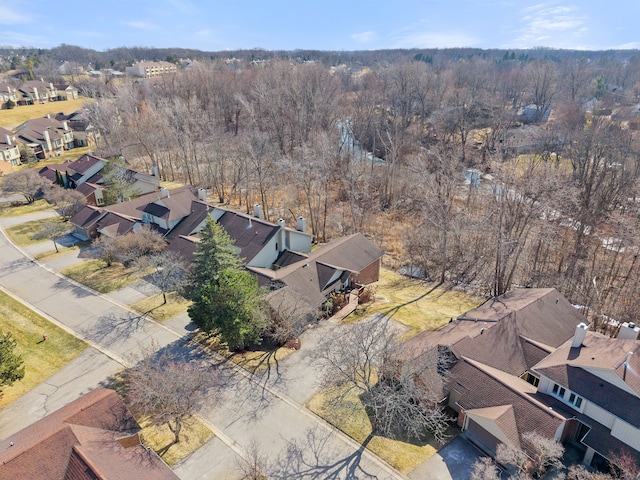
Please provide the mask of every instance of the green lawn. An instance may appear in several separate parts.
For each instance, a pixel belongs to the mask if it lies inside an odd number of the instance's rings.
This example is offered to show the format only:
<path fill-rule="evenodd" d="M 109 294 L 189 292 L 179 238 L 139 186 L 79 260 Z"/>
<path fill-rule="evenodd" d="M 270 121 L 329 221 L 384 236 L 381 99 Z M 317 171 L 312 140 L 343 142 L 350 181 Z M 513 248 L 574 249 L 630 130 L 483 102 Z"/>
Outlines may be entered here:
<path fill-rule="evenodd" d="M 53 206 L 43 199 L 41 199 L 30 204 L 24 203 L 17 205 L 15 205 L 10 202 L 0 203 L 0 217 L 16 217 L 33 213 L 50 210 L 53 210 Z"/>
<path fill-rule="evenodd" d="M 53 243 L 50 239 L 37 238 L 42 233 L 44 224 L 53 221 L 62 223 L 65 221 L 60 217 L 52 217 L 20 224 L 5 229 L 6 234 L 11 238 L 13 242 L 21 246 L 26 246 L 46 241 L 51 242 L 51 249 L 55 250 Z M 71 223 L 67 223 L 69 230 L 73 229 Z"/>
<path fill-rule="evenodd" d="M 64 269 L 60 273 L 71 278 L 76 281 L 101 293 L 107 293 L 124 287 L 134 283 L 141 279 L 141 274 L 136 270 L 132 268 L 127 269 L 121 263 L 113 263 L 109 268 L 103 260 L 93 259 Z"/>
<path fill-rule="evenodd" d="M 446 324 L 449 320 L 481 304 L 485 299 L 465 294 L 456 290 L 448 290 L 419 280 L 406 277 L 387 269 L 382 268 L 380 275 L 380 280 L 373 287 L 375 294 L 375 300 L 371 303 L 359 306 L 355 313 L 356 319 L 376 313 L 382 313 L 411 328 L 413 334 L 426 330 L 435 330 Z"/>
<path fill-rule="evenodd" d="M 3 395 L 0 399 L 0 408 L 15 400 L 50 376 L 73 359 L 86 348 L 86 343 L 69 334 L 0 290 L 0 330 L 10 333 L 17 342 L 16 352 L 22 355 L 25 362 L 25 377 L 11 386 L 4 388 Z M 43 335 L 47 335 L 47 340 L 43 342 Z"/>
<path fill-rule="evenodd" d="M 186 312 L 191 302 L 175 292 L 167 293 L 167 303 L 163 303 L 163 294 L 157 294 L 146 298 L 130 306 L 141 313 L 147 313 L 158 321 L 165 321 L 179 314 Z"/>
<path fill-rule="evenodd" d="M 355 411 L 351 410 L 341 412 L 332 408 L 328 397 L 323 392 L 313 397 L 308 403 L 308 408 L 327 421 L 361 444 L 367 442 L 366 447 L 399 471 L 405 474 L 412 470 L 429 458 L 436 452 L 436 445 L 433 441 L 424 445 L 417 445 L 374 435 L 370 437 L 372 431 L 370 421 L 363 407 Z"/>

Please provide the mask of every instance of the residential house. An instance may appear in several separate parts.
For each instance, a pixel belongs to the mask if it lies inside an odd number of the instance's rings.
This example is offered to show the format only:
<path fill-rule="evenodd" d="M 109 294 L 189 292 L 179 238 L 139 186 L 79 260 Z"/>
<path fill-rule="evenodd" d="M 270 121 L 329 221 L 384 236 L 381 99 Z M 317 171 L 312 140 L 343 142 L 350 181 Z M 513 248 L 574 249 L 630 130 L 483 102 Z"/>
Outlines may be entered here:
<path fill-rule="evenodd" d="M 140 436 L 140 427 L 115 391 L 102 388 L 97 388 L 0 442 L 0 478 L 19 480 L 83 479 L 126 480 L 141 480 L 151 478 L 161 480 L 176 480 L 179 479 L 153 450 L 143 445 Z"/>
<path fill-rule="evenodd" d="M 20 153 L 16 139 L 14 134 L 8 130 L 0 127 L 0 172 L 6 173 L 10 172 L 12 166 L 17 166 L 21 164 L 20 159 Z"/>
<path fill-rule="evenodd" d="M 74 234 L 80 238 L 85 239 L 94 238 L 99 234 L 110 236 L 121 235 L 139 229 L 146 224 L 165 235 L 190 214 L 192 201 L 197 200 L 190 187 L 182 187 L 177 189 L 170 190 L 164 189 L 142 195 L 135 199 L 97 209 L 88 205 L 70 219 L 74 227 Z"/>
<path fill-rule="evenodd" d="M 583 463 L 599 465 L 607 459 L 614 461 L 616 452 L 622 452 L 640 462 L 640 348 L 635 327 L 626 329 L 632 332 L 625 338 L 612 339 L 587 331 L 585 320 L 571 304 L 554 289 L 516 289 L 490 301 L 460 316 L 438 331 L 421 333 L 406 342 L 407 352 L 436 347 L 452 358 L 451 381 L 448 388 L 448 405 L 458 413 L 458 422 L 470 439 L 490 454 L 494 454 L 499 443 L 514 445 L 532 455 L 531 447 L 522 438 L 526 432 L 536 432 L 548 438 L 571 444 L 584 451 Z"/>
<path fill-rule="evenodd" d="M 17 91 L 14 85 L 10 83 L 6 82 L 0 82 L 0 109 L 5 109 L 8 107 L 7 102 L 12 101 L 15 107 L 18 103 L 18 98 Z"/>
<path fill-rule="evenodd" d="M 312 251 L 302 252 L 288 249 L 279 256 L 272 265 L 261 267 L 248 264 L 247 268 L 258 275 L 261 285 L 284 285 L 293 289 L 299 298 L 303 298 L 310 306 L 319 307 L 334 292 L 340 291 L 356 285 L 366 285 L 378 281 L 382 257 L 384 252 L 362 234 L 358 233 L 339 238 Z"/>
<path fill-rule="evenodd" d="M 18 87 L 18 91 L 21 96 L 18 103 L 21 105 L 31 105 L 39 103 L 45 104 L 49 101 L 56 101 L 58 96 L 58 92 L 51 82 L 47 83 L 42 80 L 28 80 Z"/>
<path fill-rule="evenodd" d="M 86 147 L 84 146 L 94 147 L 100 139 L 100 131 L 90 123 L 86 117 L 86 112 L 83 110 L 78 110 L 68 115 L 61 112 L 56 114 L 55 118 L 60 121 L 67 121 L 68 125 L 72 130 L 74 135 L 74 143 L 76 147 Z"/>
<path fill-rule="evenodd" d="M 85 71 L 82 65 L 76 62 L 63 61 L 58 68 L 58 72 L 62 75 L 68 75 L 81 74 Z"/>
<path fill-rule="evenodd" d="M 96 238 L 98 235 L 98 221 L 105 216 L 105 212 L 101 209 L 92 205 L 86 205 L 70 219 L 74 227 L 74 235 L 82 240 L 86 240 Z"/>
<path fill-rule="evenodd" d="M 62 164 L 51 164 L 44 167 L 39 171 L 40 175 L 56 182 L 56 171 L 61 173 L 66 187 L 74 188 L 85 195 L 88 205 L 104 206 L 104 186 L 103 170 L 108 160 L 94 155 L 90 152 L 73 161 Z M 129 181 L 132 190 L 139 194 L 154 192 L 159 189 L 159 180 L 157 176 L 145 174 L 128 168 L 122 168 L 121 176 Z"/>
<path fill-rule="evenodd" d="M 574 337 L 533 367 L 531 372 L 539 377 L 538 392 L 544 394 L 544 403 L 566 418 L 569 439 L 578 442 L 586 447 L 583 462 L 587 464 L 605 465 L 625 455 L 640 465 L 640 341 L 631 339 L 611 338 L 588 330 L 584 324 L 577 328 Z"/>
<path fill-rule="evenodd" d="M 312 236 L 306 232 L 306 220 L 300 216 L 297 220 L 295 229 L 288 228 L 282 218 L 275 224 L 262 219 L 261 206 L 255 205 L 254 216 L 207 204 L 204 189 L 199 189 L 197 198 L 188 186 L 182 188 L 143 195 L 134 200 L 98 209 L 87 206 L 71 219 L 76 235 L 84 239 L 91 238 L 98 234 L 112 236 L 135 230 L 146 224 L 163 234 L 169 249 L 179 253 L 191 261 L 199 241 L 199 232 L 210 217 L 220 224 L 232 239 L 240 257 L 248 270 L 257 276 L 260 284 L 274 290 L 287 288 L 288 296 L 299 298 L 308 308 L 316 308 L 323 303 L 332 292 L 348 288 L 355 284 L 368 284 L 378 280 L 381 258 L 384 252 L 360 233 L 341 238 L 320 247 L 312 252 Z"/>
<path fill-rule="evenodd" d="M 106 159 L 94 155 L 90 152 L 89 152 L 77 158 L 77 160 L 63 164 L 65 170 L 61 173 L 68 172 L 73 184 L 71 187 L 76 187 L 86 182 L 100 172 L 108 162 Z"/>
<path fill-rule="evenodd" d="M 551 109 L 547 106 L 541 105 L 531 104 L 522 108 L 517 112 L 519 120 L 525 123 L 539 123 L 543 124 L 547 122 L 549 118 L 551 113 Z"/>
<path fill-rule="evenodd" d="M 158 61 L 154 62 L 148 61 L 137 62 L 132 67 L 126 67 L 126 73 L 131 76 L 146 78 L 154 78 L 163 76 L 163 75 L 177 72 L 177 66 L 172 63 L 164 61 Z"/>
<path fill-rule="evenodd" d="M 64 101 L 72 99 L 78 99 L 78 90 L 73 86 L 69 84 L 57 84 L 53 85 L 57 93 L 56 101 Z"/>
<path fill-rule="evenodd" d="M 17 139 L 20 143 L 25 156 L 35 158 L 40 160 L 60 155 L 65 150 L 74 148 L 73 133 L 66 122 L 61 122 L 48 116 L 41 118 L 35 119 L 25 122 L 16 128 L 15 133 Z"/>

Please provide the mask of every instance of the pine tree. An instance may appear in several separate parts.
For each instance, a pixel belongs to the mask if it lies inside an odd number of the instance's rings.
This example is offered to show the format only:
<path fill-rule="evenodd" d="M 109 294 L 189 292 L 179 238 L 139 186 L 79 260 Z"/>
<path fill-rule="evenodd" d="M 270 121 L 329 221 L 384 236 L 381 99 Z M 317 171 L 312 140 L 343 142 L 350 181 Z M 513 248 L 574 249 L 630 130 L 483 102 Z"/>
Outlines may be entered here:
<path fill-rule="evenodd" d="M 191 298 L 193 302 L 188 311 L 190 318 L 202 331 L 218 333 L 222 341 L 234 350 L 242 349 L 251 344 L 260 343 L 262 334 L 267 326 L 267 318 L 262 302 L 262 292 L 255 277 L 244 268 L 234 249 L 231 239 L 221 226 L 210 218 L 205 227 L 201 232 L 201 241 L 198 245 L 196 257 L 190 279 L 192 290 Z"/>
<path fill-rule="evenodd" d="M 10 386 L 16 381 L 22 379 L 24 376 L 24 365 L 22 357 L 14 352 L 17 343 L 12 337 L 10 333 L 4 333 L 0 330 L 0 388 L 5 385 Z"/>

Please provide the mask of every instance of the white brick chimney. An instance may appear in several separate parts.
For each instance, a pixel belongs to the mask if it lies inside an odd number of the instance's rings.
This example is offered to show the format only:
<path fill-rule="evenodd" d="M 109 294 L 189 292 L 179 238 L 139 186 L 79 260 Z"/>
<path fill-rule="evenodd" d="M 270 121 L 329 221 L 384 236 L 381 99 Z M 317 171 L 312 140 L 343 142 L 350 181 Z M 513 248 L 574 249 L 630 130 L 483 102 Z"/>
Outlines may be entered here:
<path fill-rule="evenodd" d="M 585 323 L 580 323 L 576 328 L 573 339 L 572 344 L 572 348 L 577 348 L 581 347 L 586 335 L 588 328 Z"/>

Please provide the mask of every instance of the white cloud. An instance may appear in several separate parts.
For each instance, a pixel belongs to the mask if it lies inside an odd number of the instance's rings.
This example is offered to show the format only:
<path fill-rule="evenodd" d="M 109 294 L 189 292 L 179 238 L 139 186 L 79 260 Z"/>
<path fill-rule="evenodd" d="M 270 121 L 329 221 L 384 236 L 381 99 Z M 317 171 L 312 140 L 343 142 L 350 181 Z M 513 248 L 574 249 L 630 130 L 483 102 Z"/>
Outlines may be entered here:
<path fill-rule="evenodd" d="M 11 31 L 0 31 L 0 45 L 6 45 L 28 47 L 36 47 L 49 48 L 51 47 L 50 42 L 45 37 L 29 35 Z"/>
<path fill-rule="evenodd" d="M 196 36 L 203 37 L 207 37 L 211 36 L 213 32 L 209 29 L 203 29 L 195 32 Z"/>
<path fill-rule="evenodd" d="M 465 33 L 449 32 L 445 33 L 439 32 L 425 32 L 423 33 L 409 33 L 397 37 L 395 43 L 395 48 L 442 48 L 469 47 L 478 44 L 478 39 Z"/>
<path fill-rule="evenodd" d="M 630 42 L 623 44 L 610 47 L 610 49 L 618 50 L 633 49 L 640 49 L 640 42 L 636 41 L 634 42 Z"/>
<path fill-rule="evenodd" d="M 552 46 L 562 48 L 573 48 L 577 44 L 582 43 L 584 35 L 588 30 L 586 23 L 588 18 L 580 13 L 579 8 L 571 5 L 560 5 L 549 3 L 541 3 L 522 9 L 524 15 L 521 20 L 523 28 L 517 31 L 518 35 L 515 41 L 515 46 L 525 48 L 539 46 Z"/>
<path fill-rule="evenodd" d="M 159 30 L 158 26 L 152 23 L 144 21 L 125 21 L 127 22 L 122 22 L 123 25 L 131 27 L 137 29 L 150 31 L 153 30 Z"/>
<path fill-rule="evenodd" d="M 377 33 L 373 31 L 363 31 L 365 32 L 360 32 L 352 34 L 351 37 L 354 40 L 359 43 L 369 43 L 377 39 Z"/>
<path fill-rule="evenodd" d="M 28 23 L 31 21 L 30 17 L 10 9 L 10 7 L 6 6 L 0 6 L 0 24 L 10 25 L 15 24 L 21 24 Z"/>

